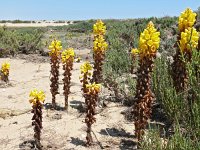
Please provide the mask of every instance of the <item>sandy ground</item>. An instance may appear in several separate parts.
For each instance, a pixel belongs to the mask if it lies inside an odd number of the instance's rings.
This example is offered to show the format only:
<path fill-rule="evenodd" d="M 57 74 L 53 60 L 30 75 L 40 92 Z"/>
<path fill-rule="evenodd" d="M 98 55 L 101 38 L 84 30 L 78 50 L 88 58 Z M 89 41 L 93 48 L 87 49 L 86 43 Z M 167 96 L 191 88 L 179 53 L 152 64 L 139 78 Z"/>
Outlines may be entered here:
<path fill-rule="evenodd" d="M 58 26 L 69 25 L 69 23 L 56 23 L 50 22 L 48 23 L 44 22 L 40 22 L 42 23 L 0 23 L 0 26 L 15 27 L 41 27 L 54 26 Z"/>
<path fill-rule="evenodd" d="M 0 58 L 0 64 L 5 61 L 10 62 L 11 66 L 9 78 L 11 82 L 7 85 L 1 85 L 0 90 L 0 148 L 1 150 L 34 149 L 33 138 L 33 128 L 31 125 L 31 119 L 33 115 L 30 111 L 32 106 L 29 102 L 29 92 L 34 88 L 44 90 L 46 95 L 45 106 L 43 110 L 43 126 L 41 138 L 41 142 L 43 146 L 43 149 L 54 150 L 79 150 L 92 149 L 90 150 L 102 149 L 101 146 L 105 149 L 131 149 L 135 146 L 133 141 L 134 137 L 133 132 L 133 123 L 126 121 L 120 111 L 127 109 L 127 108 L 117 103 L 108 102 L 107 107 L 103 108 L 98 106 L 99 113 L 96 115 L 97 121 L 92 127 L 94 134 L 93 133 L 94 145 L 89 148 L 85 147 L 86 126 L 84 122 L 85 114 L 80 111 L 82 105 L 84 105 L 84 98 L 82 97 L 81 86 L 79 79 L 80 72 L 79 68 L 82 63 L 74 63 L 74 69 L 72 73 L 72 78 L 71 93 L 69 96 L 69 102 L 70 106 L 68 112 L 60 110 L 54 110 L 48 109 L 48 106 L 51 102 L 50 83 L 49 79 L 50 73 L 50 65 L 47 58 L 41 59 L 47 61 L 39 61 L 32 62 L 26 59 L 12 58 Z M 62 89 L 63 85 L 61 80 L 62 74 L 60 77 L 60 93 L 56 98 L 57 106 L 64 107 L 64 98 Z M 60 72 L 62 72 L 62 68 L 60 66 Z M 102 91 L 101 95 L 106 94 Z M 39 56 L 38 58 L 35 60 L 39 60 Z"/>

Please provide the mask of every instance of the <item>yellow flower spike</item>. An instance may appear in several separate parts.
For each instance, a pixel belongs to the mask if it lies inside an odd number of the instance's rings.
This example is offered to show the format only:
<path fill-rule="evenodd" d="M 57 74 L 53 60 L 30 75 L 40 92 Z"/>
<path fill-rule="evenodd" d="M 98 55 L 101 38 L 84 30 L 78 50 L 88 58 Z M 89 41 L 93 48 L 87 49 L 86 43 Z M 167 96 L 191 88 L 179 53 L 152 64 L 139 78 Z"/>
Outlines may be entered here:
<path fill-rule="evenodd" d="M 35 89 L 31 91 L 29 95 L 29 97 L 33 98 L 28 101 L 34 105 L 38 104 L 37 103 L 37 102 L 41 102 L 44 103 L 45 97 L 45 95 L 43 91 L 39 91 L 36 89 Z"/>
<path fill-rule="evenodd" d="M 100 92 L 101 84 L 96 84 L 95 82 L 91 84 L 86 84 L 86 88 L 90 91 L 88 92 L 92 94 L 93 93 L 99 93 Z"/>
<path fill-rule="evenodd" d="M 50 52 L 49 53 L 50 56 L 53 55 L 59 56 L 61 52 L 60 51 L 62 50 L 62 46 L 61 41 L 59 41 L 55 39 L 55 40 L 52 41 L 49 47 Z"/>
<path fill-rule="evenodd" d="M 1 71 L 5 76 L 9 74 L 10 67 L 10 63 L 6 62 L 5 62 L 2 64 Z"/>
<path fill-rule="evenodd" d="M 107 42 L 106 44 L 104 37 L 103 39 L 103 36 L 97 36 L 99 37 L 95 38 L 93 49 L 96 54 L 96 52 L 99 53 L 97 52 L 104 53 L 108 46 Z"/>
<path fill-rule="evenodd" d="M 92 67 L 90 63 L 89 62 L 85 62 L 85 63 L 81 65 L 80 69 L 82 73 L 89 73 L 90 70 L 92 70 Z"/>
<path fill-rule="evenodd" d="M 198 44 L 199 34 L 194 27 L 192 28 L 185 29 L 185 32 L 181 32 L 180 48 L 182 52 L 186 51 L 190 51 L 195 48 L 196 48 Z"/>
<path fill-rule="evenodd" d="M 157 49 L 159 48 L 160 40 L 160 32 L 157 32 L 157 31 L 154 26 L 154 24 L 150 21 L 148 24 L 146 29 L 141 33 L 139 41 L 139 48 L 141 56 L 144 56 L 149 55 L 155 53 L 156 53 Z"/>
<path fill-rule="evenodd" d="M 75 52 L 74 54 L 74 49 L 73 48 L 69 48 L 63 51 L 61 56 L 62 58 L 62 62 L 64 63 L 68 61 L 70 57 L 71 58 L 73 59 L 71 60 L 74 60 Z"/>
<path fill-rule="evenodd" d="M 94 35 L 105 35 L 106 30 L 106 26 L 104 24 L 101 20 L 97 20 L 97 21 L 93 26 L 93 31 Z"/>
<path fill-rule="evenodd" d="M 183 11 L 179 17 L 178 25 L 179 27 L 179 31 L 182 32 L 186 29 L 190 27 L 193 27 L 194 23 L 195 23 L 197 14 L 193 12 L 190 8 L 187 8 L 184 12 Z"/>
<path fill-rule="evenodd" d="M 134 48 L 131 50 L 131 52 L 134 56 L 135 55 L 139 54 L 139 50 Z"/>

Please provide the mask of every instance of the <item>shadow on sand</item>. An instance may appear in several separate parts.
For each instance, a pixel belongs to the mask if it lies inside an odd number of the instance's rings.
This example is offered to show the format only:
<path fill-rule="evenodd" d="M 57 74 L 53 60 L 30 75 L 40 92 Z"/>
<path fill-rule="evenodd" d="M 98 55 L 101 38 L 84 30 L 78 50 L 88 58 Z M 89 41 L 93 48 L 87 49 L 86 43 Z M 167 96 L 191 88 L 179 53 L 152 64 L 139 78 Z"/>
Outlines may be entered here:
<path fill-rule="evenodd" d="M 122 137 L 131 138 L 135 138 L 135 136 L 130 133 L 125 131 L 124 129 L 119 129 L 121 130 L 114 128 L 107 128 L 105 129 L 101 129 L 101 131 L 99 133 L 103 135 L 107 135 L 115 137 Z"/>

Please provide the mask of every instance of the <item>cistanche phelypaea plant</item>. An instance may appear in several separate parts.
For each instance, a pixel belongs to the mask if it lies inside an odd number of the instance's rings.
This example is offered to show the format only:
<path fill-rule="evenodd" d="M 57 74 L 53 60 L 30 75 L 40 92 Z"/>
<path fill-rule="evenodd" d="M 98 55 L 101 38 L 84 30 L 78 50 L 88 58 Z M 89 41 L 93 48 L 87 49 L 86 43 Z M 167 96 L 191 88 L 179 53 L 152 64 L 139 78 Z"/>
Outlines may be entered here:
<path fill-rule="evenodd" d="M 137 73 L 137 80 L 136 89 L 135 102 L 133 106 L 134 121 L 135 127 L 135 134 L 139 142 L 140 141 L 141 141 L 143 137 L 145 128 L 148 123 L 148 119 L 150 118 L 151 112 L 152 103 L 154 99 L 154 95 L 151 90 L 151 74 L 153 70 L 154 64 L 154 60 L 156 57 L 156 53 L 160 43 L 160 32 L 157 32 L 152 22 L 149 22 L 146 29 L 141 33 L 139 41 L 139 67 Z"/>
<path fill-rule="evenodd" d="M 94 61 L 93 74 L 92 81 L 96 83 L 100 83 L 102 80 L 102 68 L 103 62 L 105 58 L 105 53 L 107 49 L 108 45 L 105 40 L 104 37 L 104 36 L 106 32 L 106 27 L 102 21 L 100 20 L 99 19 L 93 27 L 94 40 L 93 51 L 93 57 Z"/>
<path fill-rule="evenodd" d="M 196 16 L 197 14 L 193 12 L 190 8 L 187 8 L 184 12 L 183 11 L 179 17 L 178 25 L 179 33 L 177 37 L 177 42 L 175 45 L 176 49 L 176 53 L 173 57 L 174 62 L 172 64 L 172 70 L 171 75 L 172 73 L 173 82 L 177 92 L 183 92 L 187 87 L 188 78 L 188 74 L 186 70 L 186 62 L 190 62 L 191 60 L 192 52 L 191 54 L 192 49 L 197 47 L 198 43 L 198 37 L 197 33 L 199 33 L 193 27 L 196 21 Z M 196 41 L 197 39 L 197 43 Z"/>
<path fill-rule="evenodd" d="M 40 149 L 41 149 L 41 145 L 40 141 L 41 137 L 42 121 L 42 112 L 43 104 L 45 99 L 45 95 L 43 91 L 39 91 L 36 89 L 35 89 L 31 91 L 29 97 L 32 98 L 28 101 L 32 104 L 32 108 L 31 113 L 33 113 L 32 122 L 32 126 L 34 126 L 34 137 L 36 144 L 37 148 Z"/>
<path fill-rule="evenodd" d="M 94 83 L 92 84 L 86 84 L 87 92 L 88 90 L 87 94 L 86 105 L 87 106 L 86 109 L 86 115 L 85 122 L 87 126 L 87 132 L 86 130 L 87 134 L 86 139 L 87 140 L 86 145 L 88 146 L 92 145 L 93 139 L 91 133 L 92 129 L 91 127 L 94 122 L 96 122 L 96 118 L 94 117 L 95 113 L 95 109 L 97 104 L 98 96 L 99 91 L 100 93 L 100 86 L 102 85 Z"/>
<path fill-rule="evenodd" d="M 50 84 L 51 89 L 50 89 L 52 96 L 52 105 L 54 109 L 56 106 L 56 95 L 59 94 L 58 90 L 59 86 L 58 82 L 59 78 L 59 70 L 60 56 L 62 48 L 61 41 L 59 41 L 55 39 L 51 42 L 51 43 L 49 47 L 50 52 L 49 53 L 50 57 L 51 71 L 50 71 L 52 76 L 51 77 L 50 82 L 51 80 L 51 86 Z"/>
<path fill-rule="evenodd" d="M 10 63 L 6 62 L 5 61 L 2 65 L 1 70 L 0 79 L 7 83 L 9 81 L 9 77 L 8 79 L 9 75 L 10 67 Z"/>
<path fill-rule="evenodd" d="M 70 85 L 71 77 L 72 73 L 71 72 L 73 68 L 74 57 L 75 55 L 73 48 L 69 48 L 65 50 L 64 50 L 61 55 L 63 66 L 64 73 L 63 74 L 64 77 L 63 80 L 64 87 L 63 87 L 65 99 L 65 104 L 64 109 L 67 110 L 68 110 L 68 98 L 70 91 Z"/>

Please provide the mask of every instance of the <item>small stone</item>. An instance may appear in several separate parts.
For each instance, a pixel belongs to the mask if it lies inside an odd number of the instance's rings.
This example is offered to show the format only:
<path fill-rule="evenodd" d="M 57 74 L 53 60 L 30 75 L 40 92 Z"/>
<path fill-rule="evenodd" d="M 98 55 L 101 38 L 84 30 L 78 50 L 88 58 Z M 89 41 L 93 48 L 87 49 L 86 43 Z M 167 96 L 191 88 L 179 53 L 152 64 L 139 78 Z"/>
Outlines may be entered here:
<path fill-rule="evenodd" d="M 14 124 L 18 124 L 18 122 L 16 121 L 14 122 L 12 123 Z"/>
<path fill-rule="evenodd" d="M 47 148 L 52 148 L 52 146 L 51 145 L 47 145 Z"/>
<path fill-rule="evenodd" d="M 8 98 L 11 99 L 14 97 L 12 95 L 8 95 Z"/>

